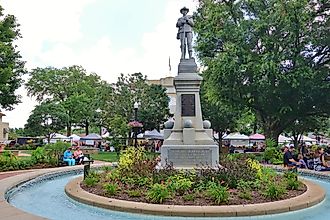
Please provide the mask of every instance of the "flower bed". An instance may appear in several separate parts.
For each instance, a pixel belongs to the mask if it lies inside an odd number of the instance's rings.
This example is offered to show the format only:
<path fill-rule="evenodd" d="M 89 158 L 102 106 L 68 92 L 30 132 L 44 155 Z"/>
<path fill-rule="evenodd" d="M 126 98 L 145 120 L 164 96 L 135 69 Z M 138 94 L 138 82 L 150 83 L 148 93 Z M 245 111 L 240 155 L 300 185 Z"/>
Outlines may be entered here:
<path fill-rule="evenodd" d="M 181 170 L 174 170 L 169 167 L 159 170 L 154 170 L 158 160 L 149 160 L 142 149 L 129 148 L 120 157 L 118 168 L 114 169 L 108 168 L 101 172 L 93 172 L 82 182 L 81 187 L 87 191 L 99 195 L 118 199 L 141 202 L 166 204 L 175 205 L 219 205 L 248 204 L 261 203 L 295 197 L 306 191 L 306 186 L 297 180 L 297 174 L 289 172 L 282 175 L 276 173 L 273 169 L 263 167 L 255 160 L 247 158 L 225 158 L 222 163 L 224 167 L 219 169 L 215 169 Z"/>

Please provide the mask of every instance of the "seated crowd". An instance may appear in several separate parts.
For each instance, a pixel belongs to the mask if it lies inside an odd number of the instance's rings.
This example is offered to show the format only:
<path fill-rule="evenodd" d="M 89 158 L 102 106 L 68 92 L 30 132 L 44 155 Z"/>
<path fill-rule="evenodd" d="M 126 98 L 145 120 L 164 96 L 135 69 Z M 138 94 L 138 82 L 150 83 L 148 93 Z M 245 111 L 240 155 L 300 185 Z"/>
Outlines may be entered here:
<path fill-rule="evenodd" d="M 294 146 L 289 147 L 285 145 L 284 150 L 283 161 L 284 167 L 287 167 L 288 169 L 295 168 L 305 168 L 312 169 L 316 171 L 330 171 L 330 166 L 326 160 L 325 159 L 325 155 L 324 148 L 320 147 L 319 147 L 313 152 L 315 153 L 311 152 L 308 153 L 306 148 L 300 148 L 300 153 L 296 156 L 295 157 L 294 150 L 295 150 Z"/>

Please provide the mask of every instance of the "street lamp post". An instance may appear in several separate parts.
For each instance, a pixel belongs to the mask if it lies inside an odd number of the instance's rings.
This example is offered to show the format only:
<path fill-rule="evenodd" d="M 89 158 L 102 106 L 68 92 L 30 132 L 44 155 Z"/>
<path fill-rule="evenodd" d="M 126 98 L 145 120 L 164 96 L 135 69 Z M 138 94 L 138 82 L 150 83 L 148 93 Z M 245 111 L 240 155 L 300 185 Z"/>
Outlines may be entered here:
<path fill-rule="evenodd" d="M 96 111 L 98 114 L 100 126 L 100 130 L 99 133 L 102 138 L 102 129 L 101 114 L 102 111 L 99 107 Z"/>
<path fill-rule="evenodd" d="M 139 106 L 139 105 L 136 101 L 134 104 L 134 119 L 137 123 L 137 113 Z M 137 145 L 137 129 L 139 128 L 135 127 L 134 130 L 134 135 L 135 141 L 134 146 L 136 149 Z"/>

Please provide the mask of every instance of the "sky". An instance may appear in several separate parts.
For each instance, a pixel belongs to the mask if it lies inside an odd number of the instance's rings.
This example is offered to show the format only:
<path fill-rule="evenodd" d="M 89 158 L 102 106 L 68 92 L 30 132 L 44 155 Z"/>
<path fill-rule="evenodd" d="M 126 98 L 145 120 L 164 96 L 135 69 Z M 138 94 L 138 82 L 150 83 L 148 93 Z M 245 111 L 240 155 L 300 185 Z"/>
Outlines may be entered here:
<path fill-rule="evenodd" d="M 21 38 L 15 42 L 28 70 L 38 67 L 45 67 L 52 66 L 58 68 L 73 65 L 81 65 L 89 72 L 95 72 L 108 82 L 116 82 L 118 76 L 122 73 L 127 74 L 137 72 L 141 72 L 150 79 L 158 79 L 162 77 L 177 75 L 177 67 L 180 57 L 180 44 L 176 37 L 176 21 L 181 15 L 179 11 L 184 5 L 190 9 L 189 15 L 196 10 L 198 0 L 72 0 L 0 0 L 0 5 L 5 9 L 4 13 L 15 15 L 20 26 Z M 2 121 L 9 122 L 10 128 L 23 127 L 31 112 L 37 103 L 35 99 L 27 96 L 25 88 L 21 87 L 17 92 L 22 98 L 22 103 L 15 105 L 13 111 L 3 111 L 6 115 Z M 172 71 L 169 73 L 169 56 L 171 60 Z M 27 80 L 28 76 L 23 77 Z"/>

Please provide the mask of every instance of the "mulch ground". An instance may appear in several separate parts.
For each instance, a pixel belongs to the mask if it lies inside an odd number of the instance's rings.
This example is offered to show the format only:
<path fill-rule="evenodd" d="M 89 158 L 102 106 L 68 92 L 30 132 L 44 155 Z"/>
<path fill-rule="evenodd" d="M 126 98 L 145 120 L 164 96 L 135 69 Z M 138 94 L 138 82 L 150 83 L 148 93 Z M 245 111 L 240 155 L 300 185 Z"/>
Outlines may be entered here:
<path fill-rule="evenodd" d="M 239 197 L 239 192 L 236 190 L 230 190 L 230 195 L 229 202 L 222 205 L 232 205 L 253 204 L 271 202 L 272 200 L 264 197 L 260 192 L 254 191 L 252 193 L 252 199 L 250 200 L 243 199 Z M 137 197 L 131 197 L 124 191 L 119 192 L 116 196 L 108 196 L 102 188 L 102 186 L 88 187 L 82 183 L 81 186 L 83 189 L 93 194 L 94 194 L 111 198 L 130 201 L 149 203 L 145 196 Z M 212 200 L 206 197 L 202 194 L 197 195 L 193 201 L 185 201 L 182 196 L 176 195 L 171 198 L 166 200 L 163 204 L 170 205 L 191 205 L 206 206 L 215 205 Z M 302 185 L 299 190 L 288 190 L 287 193 L 282 196 L 279 200 L 282 200 L 295 197 L 300 195 L 304 193 L 307 189 L 306 185 Z"/>

